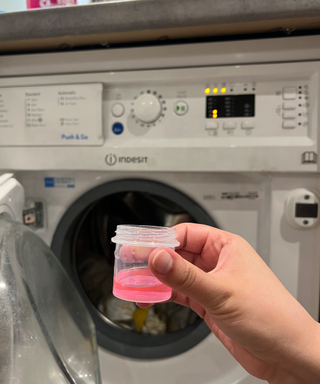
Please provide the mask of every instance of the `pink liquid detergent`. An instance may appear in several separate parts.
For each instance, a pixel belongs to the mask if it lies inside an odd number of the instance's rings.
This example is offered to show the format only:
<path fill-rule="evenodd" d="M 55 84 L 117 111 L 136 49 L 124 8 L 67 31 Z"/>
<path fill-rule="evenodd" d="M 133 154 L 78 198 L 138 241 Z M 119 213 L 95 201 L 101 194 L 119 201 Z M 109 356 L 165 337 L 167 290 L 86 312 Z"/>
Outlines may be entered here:
<path fill-rule="evenodd" d="M 138 269 L 124 270 L 119 272 L 114 279 L 113 290 L 113 295 L 123 300 L 144 303 L 149 303 L 166 301 L 171 297 L 172 289 L 169 287 L 163 284 L 154 276 L 152 274 L 148 268 L 140 268 Z"/>

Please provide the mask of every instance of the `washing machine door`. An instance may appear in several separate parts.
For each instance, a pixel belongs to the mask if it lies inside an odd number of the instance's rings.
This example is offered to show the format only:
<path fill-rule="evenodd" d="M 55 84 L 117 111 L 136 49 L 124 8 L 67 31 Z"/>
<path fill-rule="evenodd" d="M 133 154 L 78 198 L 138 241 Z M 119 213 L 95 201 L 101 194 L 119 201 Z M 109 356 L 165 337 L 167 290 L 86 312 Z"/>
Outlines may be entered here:
<path fill-rule="evenodd" d="M 210 334 L 210 330 L 202 319 L 189 308 L 180 306 L 174 303 L 158 303 L 149 310 L 141 310 L 133 303 L 120 300 L 112 295 L 113 277 L 114 245 L 110 240 L 119 224 L 134 224 L 170 227 L 183 222 L 195 222 L 208 225 L 217 226 L 212 218 L 194 201 L 182 192 L 169 185 L 154 180 L 138 178 L 127 178 L 107 182 L 97 186 L 78 198 L 66 211 L 57 228 L 52 241 L 52 250 L 60 261 L 77 288 L 95 322 L 99 346 L 113 353 L 130 358 L 144 360 L 162 359 L 176 356 L 193 348 Z"/>
<path fill-rule="evenodd" d="M 59 262 L 48 247 L 34 232 L 17 221 L 21 218 L 24 201 L 23 187 L 9 175 L 0 176 L 0 346 L 0 382 L 10 384 L 75 384 L 97 384 L 101 383 L 94 324 L 82 300 Z"/>

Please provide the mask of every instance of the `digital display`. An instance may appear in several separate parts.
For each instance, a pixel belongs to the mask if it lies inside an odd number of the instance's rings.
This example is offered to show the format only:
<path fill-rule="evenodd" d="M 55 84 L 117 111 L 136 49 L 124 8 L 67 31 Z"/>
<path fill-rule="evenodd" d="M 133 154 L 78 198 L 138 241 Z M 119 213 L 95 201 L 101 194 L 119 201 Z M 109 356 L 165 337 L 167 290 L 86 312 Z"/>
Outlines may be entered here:
<path fill-rule="evenodd" d="M 217 118 L 240 117 L 251 117 L 255 116 L 255 94 L 247 94 L 245 95 L 230 95 L 208 96 L 206 98 L 206 118 Z"/>
<path fill-rule="evenodd" d="M 318 216 L 318 204 L 311 204 L 297 203 L 295 206 L 295 217 L 300 218 L 317 218 Z"/>

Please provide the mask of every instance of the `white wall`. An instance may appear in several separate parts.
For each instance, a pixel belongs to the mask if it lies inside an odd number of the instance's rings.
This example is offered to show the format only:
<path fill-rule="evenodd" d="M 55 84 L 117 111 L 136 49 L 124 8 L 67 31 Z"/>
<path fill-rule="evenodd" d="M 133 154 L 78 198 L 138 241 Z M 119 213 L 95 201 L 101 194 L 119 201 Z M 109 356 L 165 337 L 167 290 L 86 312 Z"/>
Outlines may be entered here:
<path fill-rule="evenodd" d="M 0 11 L 10 12 L 17 11 L 26 10 L 26 0 L 0 0 Z"/>

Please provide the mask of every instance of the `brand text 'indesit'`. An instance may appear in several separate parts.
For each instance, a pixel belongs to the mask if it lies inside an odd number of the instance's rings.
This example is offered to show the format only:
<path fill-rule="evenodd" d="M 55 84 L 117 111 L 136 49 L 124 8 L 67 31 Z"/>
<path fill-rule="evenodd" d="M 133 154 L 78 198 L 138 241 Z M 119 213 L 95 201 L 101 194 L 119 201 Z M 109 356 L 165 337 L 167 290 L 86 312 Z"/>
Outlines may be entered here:
<path fill-rule="evenodd" d="M 121 163 L 147 163 L 148 159 L 148 157 L 134 157 L 126 156 L 122 156 L 118 158 L 118 162 Z"/>

